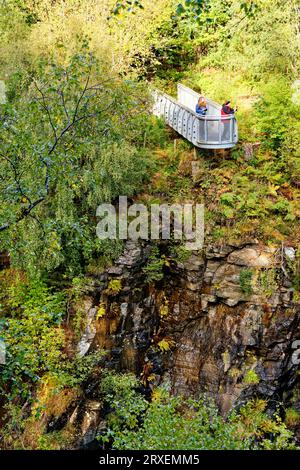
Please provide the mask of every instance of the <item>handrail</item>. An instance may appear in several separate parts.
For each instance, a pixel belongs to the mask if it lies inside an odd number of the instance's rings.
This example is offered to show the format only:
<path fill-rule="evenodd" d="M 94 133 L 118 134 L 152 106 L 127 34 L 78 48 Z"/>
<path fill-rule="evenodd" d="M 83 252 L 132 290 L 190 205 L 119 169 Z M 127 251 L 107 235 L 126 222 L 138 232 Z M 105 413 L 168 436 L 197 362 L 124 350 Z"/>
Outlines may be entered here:
<path fill-rule="evenodd" d="M 184 109 L 195 116 L 196 117 L 202 120 L 214 120 L 231 119 L 235 119 L 237 118 L 233 115 L 221 116 L 223 115 L 218 116 L 212 115 L 207 115 L 207 114 L 203 116 L 198 114 L 197 113 L 186 106 L 180 103 L 174 98 L 166 93 L 159 90 L 154 90 L 154 93 L 158 93 L 160 96 L 164 96 L 169 99 L 168 100 L 173 102 L 175 104 L 180 106 L 180 108 Z M 221 111 L 221 107 L 220 105 L 220 109 Z"/>

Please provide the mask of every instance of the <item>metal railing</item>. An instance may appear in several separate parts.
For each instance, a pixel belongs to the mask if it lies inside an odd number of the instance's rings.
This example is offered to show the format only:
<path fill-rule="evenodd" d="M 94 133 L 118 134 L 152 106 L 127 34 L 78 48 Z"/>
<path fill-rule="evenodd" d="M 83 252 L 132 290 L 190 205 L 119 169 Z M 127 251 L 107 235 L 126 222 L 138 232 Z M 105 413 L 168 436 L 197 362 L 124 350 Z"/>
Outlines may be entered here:
<path fill-rule="evenodd" d="M 153 113 L 158 116 L 163 118 L 167 124 L 196 146 L 200 148 L 216 149 L 221 148 L 230 148 L 234 147 L 238 140 L 238 135 L 237 122 L 234 115 L 229 115 L 225 117 L 221 116 L 221 106 L 217 103 L 205 98 L 208 110 L 206 116 L 199 116 L 194 111 L 199 95 L 189 88 L 182 85 L 178 85 L 178 100 L 177 100 L 166 94 L 157 90 L 154 93 L 154 106 Z"/>

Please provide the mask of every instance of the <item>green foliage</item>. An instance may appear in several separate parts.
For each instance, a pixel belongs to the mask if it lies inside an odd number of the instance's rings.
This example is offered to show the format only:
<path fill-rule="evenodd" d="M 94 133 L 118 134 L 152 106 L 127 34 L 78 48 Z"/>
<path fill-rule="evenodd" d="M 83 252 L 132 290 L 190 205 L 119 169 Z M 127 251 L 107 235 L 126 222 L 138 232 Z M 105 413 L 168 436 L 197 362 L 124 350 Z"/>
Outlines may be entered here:
<path fill-rule="evenodd" d="M 186 249 L 183 245 L 177 245 L 174 250 L 176 254 L 176 261 L 180 263 L 184 263 L 185 262 L 189 259 L 191 255 L 190 251 Z"/>
<path fill-rule="evenodd" d="M 96 351 L 92 354 L 82 357 L 68 358 L 64 350 L 65 344 L 65 331 L 63 327 L 63 322 L 66 315 L 67 297 L 63 292 L 52 292 L 42 280 L 27 281 L 21 279 L 7 287 L 6 291 L 10 296 L 3 298 L 2 310 L 5 314 L 0 321 L 0 334 L 6 346 L 6 364 L 2 366 L 0 385 L 6 396 L 10 400 L 18 399 L 31 400 L 34 388 L 46 373 L 55 376 L 62 387 L 67 385 L 73 387 L 82 383 L 91 373 L 93 369 L 99 362 L 103 356 L 103 351 Z"/>
<path fill-rule="evenodd" d="M 280 78 L 276 77 L 269 81 L 266 85 L 262 87 L 262 97 L 256 106 L 255 113 L 257 117 L 258 125 L 258 131 L 264 134 L 264 143 L 266 147 L 273 150 L 278 153 L 282 147 L 288 135 L 291 128 L 297 127 L 300 116 L 300 109 L 299 105 L 293 103 L 292 98 L 292 87 L 290 81 L 285 78 Z"/>
<path fill-rule="evenodd" d="M 168 134 L 167 129 L 163 120 L 156 117 L 152 116 L 146 126 L 143 138 L 143 145 L 146 147 L 155 147 L 153 148 L 159 147 L 163 148 L 169 144 L 169 138 Z"/>
<path fill-rule="evenodd" d="M 296 157 L 281 150 L 280 155 L 275 156 L 263 147 L 254 151 L 251 160 L 245 161 L 242 147 L 238 149 L 228 159 L 218 159 L 217 163 L 204 156 L 198 156 L 200 169 L 196 182 L 193 186 L 188 169 L 188 163 L 192 157 L 184 145 L 178 144 L 176 150 L 167 147 L 157 152 L 157 171 L 149 192 L 160 201 L 174 202 L 191 199 L 197 202 L 204 203 L 206 208 L 206 236 L 213 242 L 217 240 L 232 241 L 248 239 L 253 236 L 268 243 L 280 243 L 287 237 L 296 237 L 295 242 L 297 242 L 299 211 L 299 192 L 298 183 L 300 173 L 296 163 Z M 283 146 L 287 145 L 284 140 Z"/>
<path fill-rule="evenodd" d="M 253 385 L 258 384 L 260 380 L 258 374 L 252 369 L 251 369 L 246 372 L 246 373 L 243 380 L 245 384 L 249 385 Z"/>
<path fill-rule="evenodd" d="M 266 410 L 267 402 L 258 398 L 257 400 L 252 400 L 247 403 L 240 409 L 238 414 L 233 415 L 233 420 L 240 423 L 240 439 L 249 438 L 254 441 L 253 449 L 274 450 L 287 450 L 298 449 L 293 442 L 293 434 L 288 430 L 276 411 L 271 419 Z"/>
<path fill-rule="evenodd" d="M 99 203 L 114 201 L 121 193 L 131 196 L 146 188 L 145 199 L 205 202 L 207 241 L 255 237 L 270 243 L 292 240 L 299 242 L 300 110 L 295 79 L 299 78 L 299 8 L 296 1 L 264 0 L 207 0 L 175 2 L 171 0 L 120 1 L 108 21 L 113 0 L 77 0 L 57 2 L 49 0 L 8 0 L 0 5 L 1 49 L 0 53 L 1 79 L 5 80 L 8 101 L 0 105 L 0 224 L 1 250 L 8 249 L 13 265 L 24 270 L 0 275 L 0 334 L 7 346 L 7 364 L 1 368 L 0 386 L 10 402 L 7 412 L 7 426 L 1 432 L 18 446 L 56 449 L 71 442 L 72 432 L 44 433 L 45 403 L 36 393 L 46 377 L 52 377 L 56 390 L 77 389 L 100 366 L 103 356 L 101 350 L 79 359 L 72 353 L 74 345 L 68 344 L 68 334 L 78 340 L 85 325 L 85 315 L 79 304 L 85 292 L 85 272 L 96 274 L 122 250 L 122 243 L 98 240 L 95 235 L 95 213 Z M 140 385 L 132 375 L 104 374 L 101 390 L 107 414 L 107 432 L 100 436 L 101 441 L 119 449 L 293 449 L 292 436 L 276 413 L 271 420 L 262 400 L 252 401 L 224 420 L 213 403 L 203 398 L 197 402 L 169 396 L 164 390 L 154 390 L 151 403 L 138 393 Z M 242 144 L 227 159 L 213 159 L 211 154 L 198 154 L 201 170 L 196 183 L 191 180 L 189 165 L 194 156 L 190 145 L 178 139 L 175 146 L 162 120 L 148 116 L 152 105 L 143 76 L 172 94 L 179 79 L 196 90 L 220 102 L 228 98 L 239 105 L 238 117 L 241 144 L 260 142 L 261 147 L 245 158 Z M 269 298 L 277 288 L 278 274 L 274 269 L 262 271 L 254 278 L 252 270 L 242 269 L 239 286 L 246 296 L 251 295 L 254 287 Z M 144 271 L 146 282 L 153 283 L 162 280 L 168 260 L 154 247 Z M 50 275 L 57 284 L 74 280 L 66 293 L 54 292 L 43 280 Z M 286 263 L 295 289 L 300 290 L 299 262 Z M 260 380 L 252 368 L 244 375 L 244 385 L 256 385 Z M 168 351 L 174 343 L 166 336 L 157 345 L 157 350 Z M 299 422 L 294 410 L 287 410 L 286 421 L 292 426 Z M 117 294 L 123 286 L 114 279 L 107 288 L 111 294 Z M 32 402 L 36 420 L 28 419 L 23 407 Z M 159 309 L 163 320 L 170 314 L 166 298 Z M 184 262 L 187 255 L 178 247 L 177 260 Z M 147 188 L 143 184 L 154 169 L 156 173 Z M 105 316 L 105 305 L 100 304 L 97 319 Z M 43 422 L 40 435 L 36 430 L 37 421 Z M 77 304 L 71 316 L 67 304 Z M 28 443 L 21 440 L 27 432 Z M 232 377 L 241 375 L 232 369 Z"/>
<path fill-rule="evenodd" d="M 146 276 L 146 282 L 151 283 L 159 281 L 163 278 L 163 270 L 165 263 L 164 259 L 160 256 L 160 253 L 158 247 L 154 246 L 151 251 L 150 256 L 149 256 L 147 265 L 143 268 L 143 272 Z"/>
<path fill-rule="evenodd" d="M 83 332 L 86 325 L 86 313 L 83 305 L 82 304 L 82 299 L 86 293 L 89 286 L 88 278 L 81 276 L 73 277 L 71 285 L 67 290 L 68 304 L 68 315 L 72 309 L 73 313 L 70 319 L 70 325 L 74 334 L 76 339 L 79 340 L 81 335 Z"/>
<path fill-rule="evenodd" d="M 113 440 L 119 439 L 123 432 L 130 430 L 136 429 L 139 423 L 140 419 L 147 407 L 147 401 L 135 390 L 138 388 L 139 384 L 134 375 L 128 374 L 116 374 L 112 372 L 106 372 L 101 381 L 101 392 L 103 395 L 105 402 L 109 405 L 111 410 L 107 417 L 107 430 L 105 434 L 98 436 L 99 440 L 104 443 Z"/>
<path fill-rule="evenodd" d="M 252 294 L 253 290 L 252 283 L 253 273 L 251 269 L 245 268 L 241 270 L 239 278 L 240 287 L 242 291 L 245 295 L 249 296 Z"/>
<path fill-rule="evenodd" d="M 134 142 L 143 127 L 139 114 L 144 112 L 144 106 L 140 100 L 141 87 L 129 82 L 125 84 L 112 79 L 104 84 L 97 62 L 84 43 L 82 52 L 74 55 L 65 67 L 52 62 L 41 63 L 38 70 L 30 77 L 31 85 L 22 90 L 22 98 L 2 106 L 3 110 L 0 116 L 1 140 L 2 149 L 0 158 L 1 172 L 6 177 L 0 180 L 0 195 L 1 199 L 0 224 L 1 236 L 4 247 L 10 250 L 12 262 L 29 270 L 44 269 L 53 270 L 63 265 L 68 274 L 77 273 L 95 257 L 105 254 L 107 241 L 101 242 L 95 235 L 95 214 L 98 204 L 114 199 L 120 194 L 132 195 L 144 178 L 146 161 L 143 153 L 135 147 Z M 10 242 L 14 233 L 14 243 Z"/>
<path fill-rule="evenodd" d="M 107 290 L 107 292 L 114 295 L 119 293 L 121 291 L 122 287 L 122 283 L 120 279 L 111 279 L 109 282 Z"/>
<path fill-rule="evenodd" d="M 271 297 L 277 289 L 278 287 L 278 275 L 275 269 L 270 269 L 266 270 L 261 270 L 259 273 L 257 281 L 256 280 L 257 287 L 260 293 L 261 293 L 267 297 Z"/>
<path fill-rule="evenodd" d="M 8 443 L 7 447 L 9 447 L 10 442 L 12 439 L 12 437 L 20 436 L 24 431 L 24 421 L 23 417 L 22 408 L 20 405 L 15 405 L 11 402 L 8 402 L 5 407 L 4 411 L 7 418 L 6 425 L 1 428 L 1 438 L 3 441 Z M 14 447 L 17 448 L 18 446 Z"/>
<path fill-rule="evenodd" d="M 285 410 L 285 422 L 288 427 L 294 427 L 300 424 L 300 412 L 293 408 L 289 408 Z"/>
<path fill-rule="evenodd" d="M 121 0 L 116 3 L 112 11 L 113 14 L 116 15 L 120 14 L 120 12 L 125 10 L 130 13 L 134 13 L 136 8 L 143 8 L 142 2 L 141 2 L 138 0 Z"/>
<path fill-rule="evenodd" d="M 112 442 L 113 448 L 123 450 L 213 450 L 280 449 L 291 449 L 295 447 L 292 441 L 292 434 L 285 426 L 277 415 L 273 421 L 265 412 L 266 403 L 262 401 L 251 401 L 242 407 L 240 411 L 231 413 L 227 420 L 221 417 L 214 403 L 210 400 L 203 398 L 197 401 L 191 400 L 185 400 L 179 397 L 171 397 L 167 391 L 163 389 L 156 390 L 150 403 L 141 397 L 136 390 L 137 381 L 128 375 L 117 376 L 109 374 L 104 380 L 102 390 L 112 410 L 108 417 L 108 427 L 105 434 L 98 437 L 101 442 Z"/>
<path fill-rule="evenodd" d="M 54 294 L 40 281 L 36 281 L 29 284 L 20 284 L 11 289 L 9 303 L 15 313 L 10 317 L 3 318 L 0 325 L 1 333 L 7 348 L 6 357 L 6 363 L 3 367 L 2 373 L 0 378 L 1 388 L 6 391 L 11 400 L 17 396 L 25 398 L 31 395 L 32 385 L 40 380 L 41 376 L 46 372 L 55 371 L 59 368 L 64 357 L 62 349 L 64 342 L 64 332 L 61 326 L 65 309 L 65 297 L 60 293 Z"/>
<path fill-rule="evenodd" d="M 47 433 L 42 434 L 38 439 L 37 446 L 38 449 L 43 451 L 56 450 L 62 450 L 62 449 L 66 450 L 70 449 L 74 445 L 75 437 L 76 430 L 68 429 L 64 430 Z"/>
<path fill-rule="evenodd" d="M 61 385 L 61 387 L 74 387 L 81 386 L 92 374 L 97 369 L 99 373 L 99 367 L 105 355 L 104 351 L 100 349 L 96 349 L 91 353 L 87 355 L 81 357 L 79 356 L 75 356 L 60 367 L 54 374 L 57 380 Z"/>
<path fill-rule="evenodd" d="M 41 449 L 46 450 L 46 445 L 49 450 L 59 449 L 63 448 L 69 444 L 74 440 L 74 429 L 70 423 L 63 429 L 59 432 L 47 434 L 47 423 L 49 419 L 58 418 L 65 413 L 80 397 L 80 392 L 79 388 L 72 388 L 62 385 L 58 379 L 58 376 L 49 373 L 45 375 L 37 386 L 34 402 L 33 401 L 30 408 L 27 400 L 22 407 L 18 405 L 17 401 L 9 402 L 4 406 L 5 416 L 5 421 L 4 425 L 1 429 L 1 436 L 2 448 L 11 450 L 28 449 Z"/>

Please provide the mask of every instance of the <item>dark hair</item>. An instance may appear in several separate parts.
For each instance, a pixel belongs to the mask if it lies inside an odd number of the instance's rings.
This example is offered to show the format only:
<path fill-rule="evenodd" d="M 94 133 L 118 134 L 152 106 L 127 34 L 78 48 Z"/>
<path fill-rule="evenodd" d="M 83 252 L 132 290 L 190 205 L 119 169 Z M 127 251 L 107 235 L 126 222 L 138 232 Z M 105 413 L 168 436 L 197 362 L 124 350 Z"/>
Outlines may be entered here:
<path fill-rule="evenodd" d="M 226 105 L 230 104 L 231 101 L 229 100 L 230 101 L 226 101 L 225 104 Z"/>

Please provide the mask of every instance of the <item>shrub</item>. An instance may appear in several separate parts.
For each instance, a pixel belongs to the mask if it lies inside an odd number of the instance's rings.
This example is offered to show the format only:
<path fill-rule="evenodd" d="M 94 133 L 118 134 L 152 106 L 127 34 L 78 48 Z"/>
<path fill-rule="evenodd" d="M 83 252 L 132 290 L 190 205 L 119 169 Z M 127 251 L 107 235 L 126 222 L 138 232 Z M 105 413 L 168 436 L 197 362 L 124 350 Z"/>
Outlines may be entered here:
<path fill-rule="evenodd" d="M 163 260 L 160 256 L 160 255 L 158 247 L 153 247 L 150 255 L 148 261 L 147 265 L 143 268 L 143 271 L 146 276 L 146 282 L 151 283 L 159 281 L 163 278 L 163 268 L 165 264 L 164 258 Z"/>
<path fill-rule="evenodd" d="M 241 270 L 239 278 L 240 287 L 242 291 L 246 296 L 250 296 L 252 294 L 253 290 L 252 283 L 253 273 L 251 269 L 245 268 Z"/>
<path fill-rule="evenodd" d="M 287 408 L 285 412 L 285 422 L 288 427 L 292 427 L 296 426 L 300 424 L 300 412 L 293 408 Z"/>
<path fill-rule="evenodd" d="M 104 381 L 102 390 L 110 406 L 111 411 L 108 416 L 108 427 L 106 431 L 99 439 L 103 442 L 111 442 L 114 449 L 125 450 L 235 450 L 258 449 L 294 449 L 293 436 L 277 415 L 272 419 L 265 412 L 266 404 L 263 400 L 251 401 L 242 407 L 239 412 L 232 412 L 226 420 L 220 415 L 216 406 L 212 401 L 204 397 L 196 401 L 172 396 L 163 388 L 155 389 L 152 394 L 152 401 L 149 403 L 136 392 L 137 381 L 127 375 L 117 377 L 110 374 Z"/>
<path fill-rule="evenodd" d="M 66 299 L 62 293 L 52 293 L 42 281 L 34 281 L 28 284 L 22 282 L 14 287 L 14 293 L 8 302 L 20 311 L 17 315 L 8 317 L 1 320 L 0 327 L 1 334 L 7 347 L 6 360 L 0 379 L 1 386 L 11 398 L 18 397 L 28 398 L 31 394 L 31 388 L 42 376 L 46 372 L 57 371 L 65 357 L 63 350 L 65 336 L 62 327 L 62 322 L 66 306 Z"/>
<path fill-rule="evenodd" d="M 251 369 L 247 371 L 244 377 L 244 383 L 248 385 L 251 385 L 258 384 L 260 380 L 258 374 L 253 370 Z"/>
<path fill-rule="evenodd" d="M 110 280 L 108 285 L 107 292 L 109 294 L 115 295 L 119 293 L 120 292 L 122 288 L 122 284 L 120 279 L 112 279 L 114 280 Z"/>

